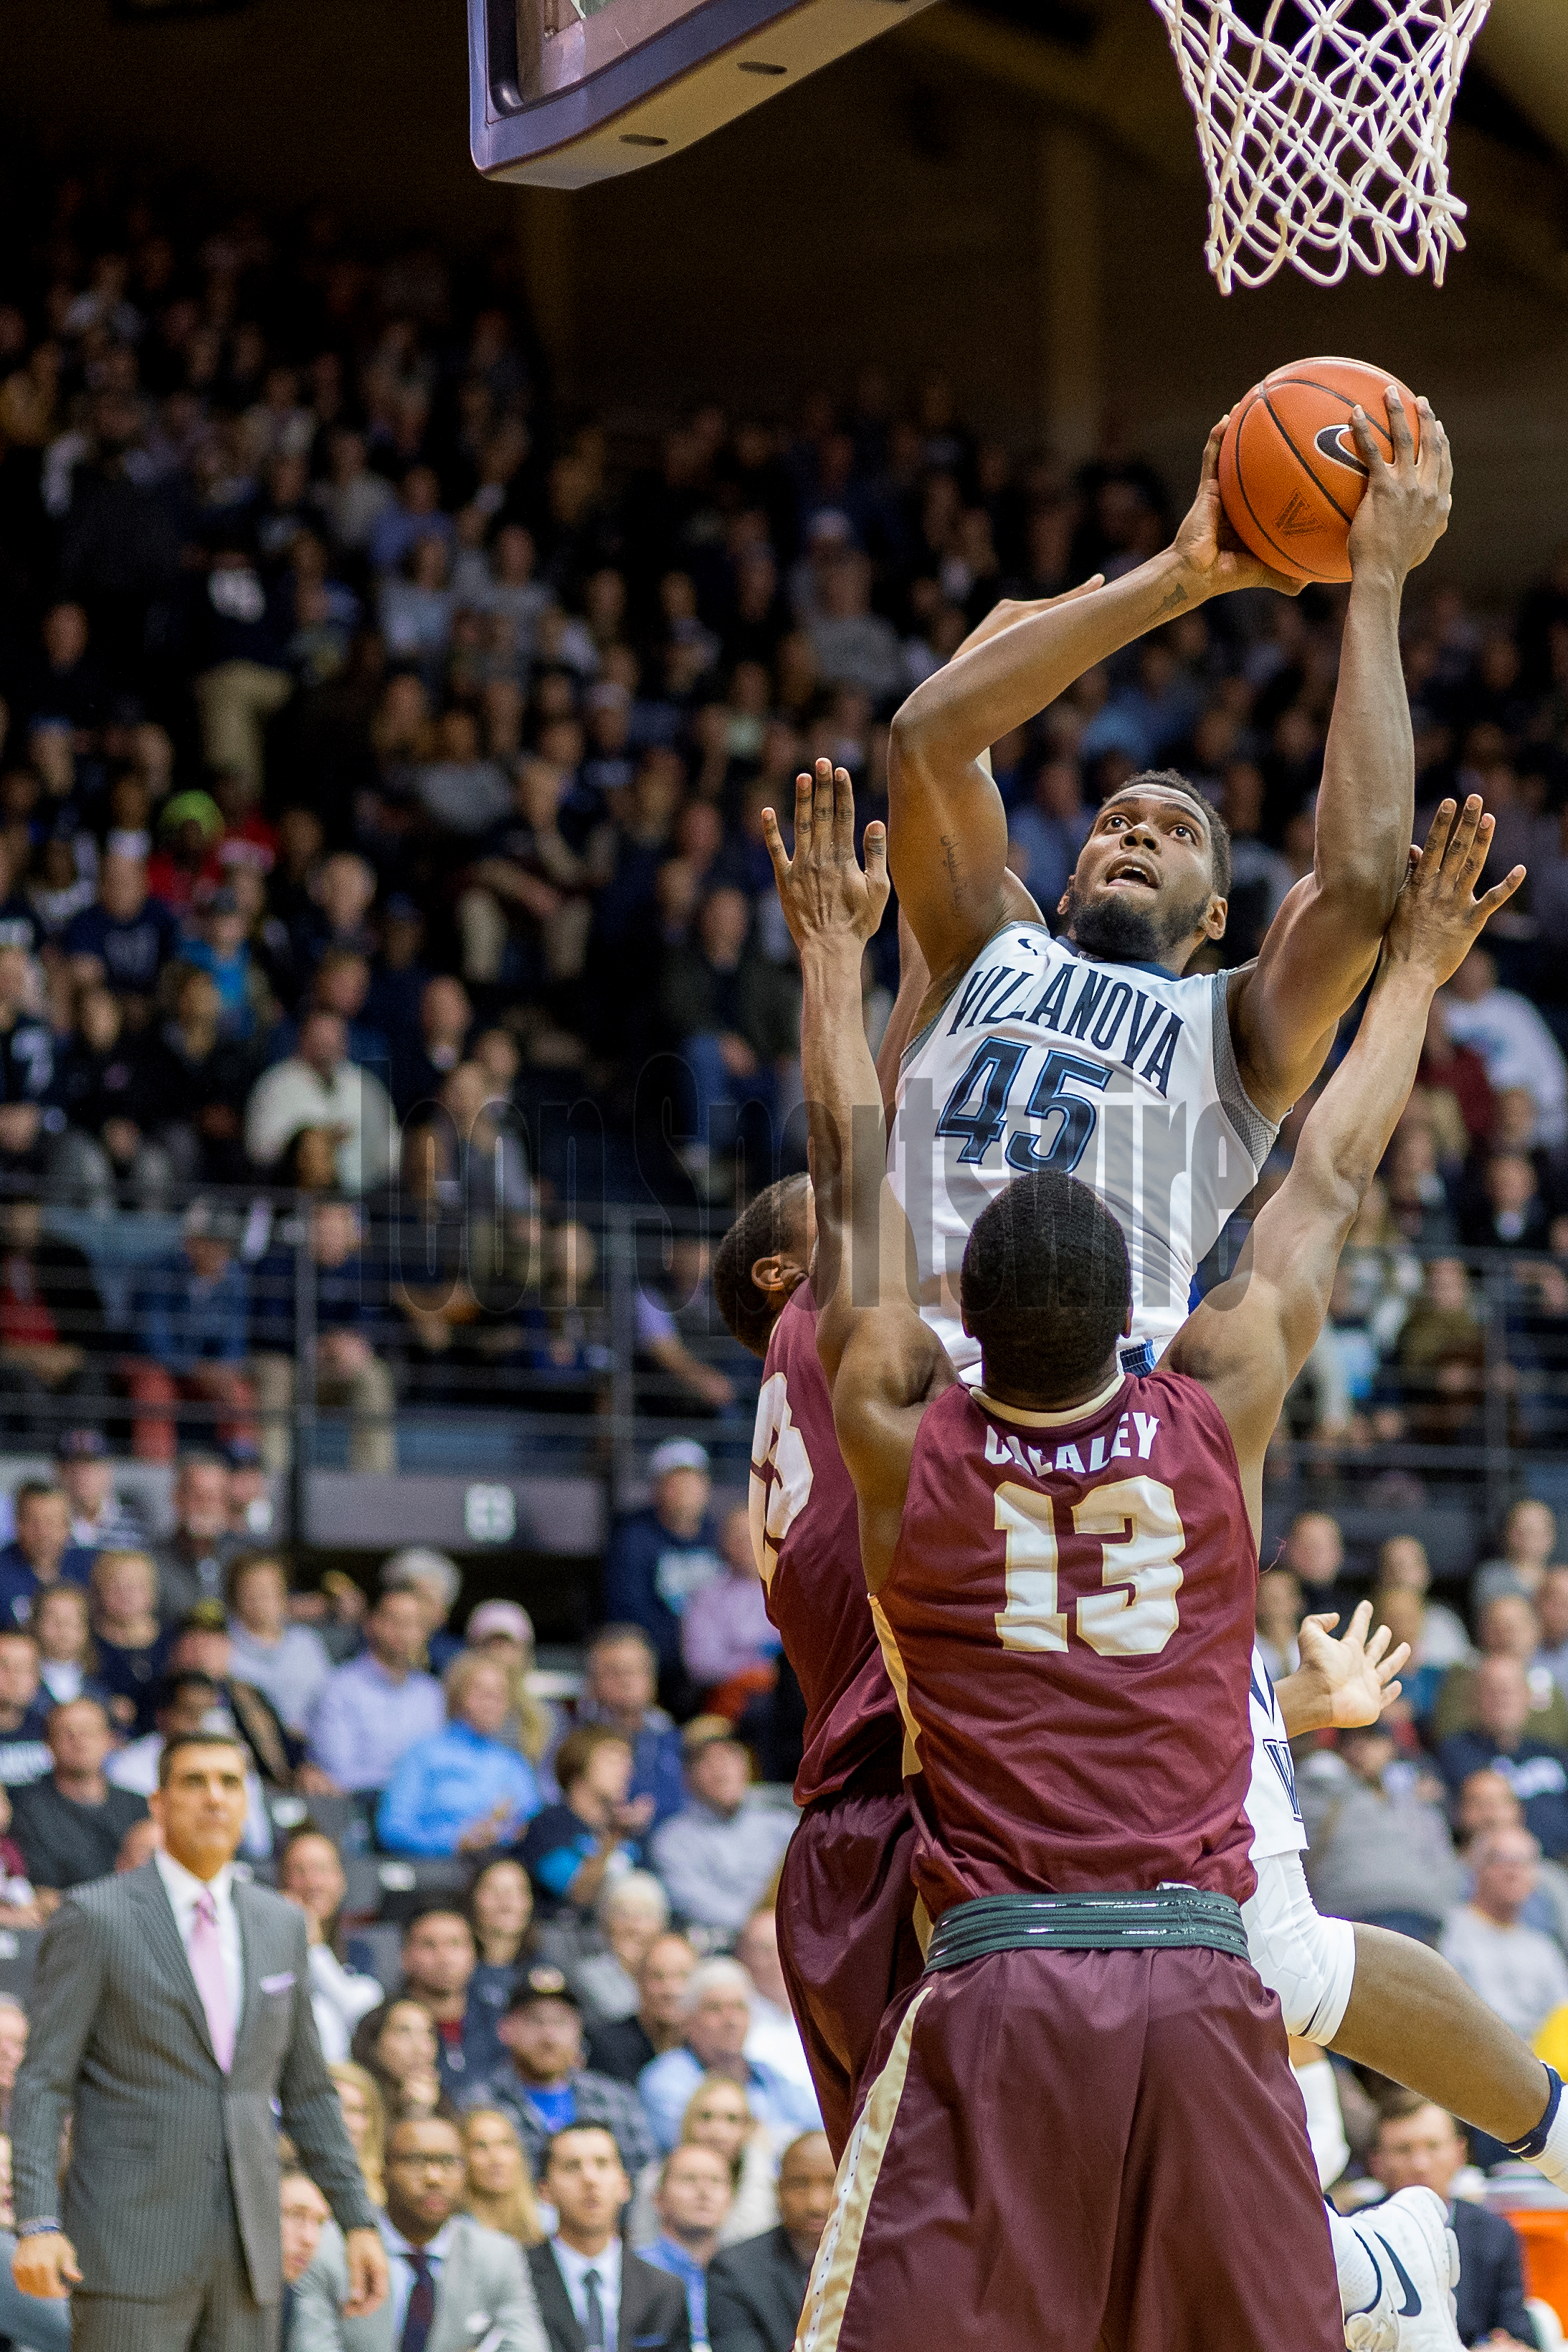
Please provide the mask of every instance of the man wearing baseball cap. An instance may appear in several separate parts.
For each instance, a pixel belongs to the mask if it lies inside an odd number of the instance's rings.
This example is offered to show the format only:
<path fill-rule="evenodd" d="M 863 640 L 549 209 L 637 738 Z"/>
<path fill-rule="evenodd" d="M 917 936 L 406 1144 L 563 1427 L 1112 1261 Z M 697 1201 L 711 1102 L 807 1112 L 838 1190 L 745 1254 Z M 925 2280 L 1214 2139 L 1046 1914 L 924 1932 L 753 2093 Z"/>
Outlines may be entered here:
<path fill-rule="evenodd" d="M 91 1550 L 140 1549 L 147 1541 L 147 1530 L 137 1514 L 116 1494 L 107 1441 L 101 1430 L 86 1425 L 62 1431 L 55 1447 L 56 1482 L 68 1499 L 71 1513 L 71 1543 Z"/>
<path fill-rule="evenodd" d="M 605 1566 L 605 1615 L 612 1621 L 635 1624 L 649 1635 L 658 1655 L 662 1695 L 681 1712 L 685 1679 L 680 1654 L 680 1622 L 691 1596 L 725 1570 L 711 1507 L 710 1465 L 706 1449 L 693 1439 L 669 1439 L 654 1450 L 648 1466 L 653 1496 L 647 1507 L 621 1518 L 612 1532 Z"/>
<path fill-rule="evenodd" d="M 575 2125 L 601 2125 L 612 2133 L 627 2173 L 633 2180 L 656 2152 L 652 2133 L 639 2099 L 631 2087 L 586 2069 L 580 2010 L 560 1969 L 540 1964 L 530 1969 L 519 1983 L 497 2030 L 509 2060 L 470 2093 L 465 2105 L 497 2108 L 514 2123 L 536 2179 L 552 2135 Z"/>

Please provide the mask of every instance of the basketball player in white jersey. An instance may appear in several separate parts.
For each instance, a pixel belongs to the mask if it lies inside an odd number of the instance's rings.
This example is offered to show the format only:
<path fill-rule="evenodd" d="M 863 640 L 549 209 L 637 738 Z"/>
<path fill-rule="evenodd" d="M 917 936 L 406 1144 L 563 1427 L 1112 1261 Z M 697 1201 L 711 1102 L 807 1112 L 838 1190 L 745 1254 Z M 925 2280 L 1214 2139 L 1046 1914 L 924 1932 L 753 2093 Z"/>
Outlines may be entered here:
<path fill-rule="evenodd" d="M 1314 870 L 1291 891 L 1253 965 L 1224 975 L 1182 978 L 1190 959 L 1225 930 L 1228 845 L 1222 824 L 1186 780 L 1169 773 L 1136 779 L 1102 807 L 1057 913 L 1061 936 L 1026 917 L 1007 863 L 1007 824 L 986 751 L 1122 646 L 1213 595 L 1280 581 L 1227 543 L 1216 478 L 1222 419 L 1206 448 L 1198 495 L 1169 550 L 1117 581 L 1043 607 L 1019 607 L 915 692 L 895 719 L 890 756 L 889 850 L 905 941 L 920 953 L 900 998 L 921 997 L 899 1073 L 890 1176 L 914 1230 L 924 1314 L 964 1370 L 972 1353 L 956 1315 L 956 1271 L 980 1208 L 1022 1170 L 1050 1163 L 1094 1185 L 1124 1227 L 1134 1279 L 1131 1370 L 1151 1364 L 1186 1316 L 1193 1270 L 1255 1182 L 1281 1118 L 1318 1075 L 1339 1022 L 1368 979 L 1410 856 L 1415 760 L 1397 638 L 1402 583 L 1447 528 L 1451 475 L 1446 436 L 1424 401 L 1419 458 L 1396 394 L 1389 395 L 1390 465 L 1358 416 L 1353 428 L 1369 483 L 1350 537 L 1353 579 L 1316 817 Z M 1291 2029 L 1426 2091 L 1568 2184 L 1568 2117 L 1557 2079 L 1510 2037 L 1478 2040 L 1459 1980 L 1420 1946 L 1317 1916 L 1301 1866 L 1301 1831 L 1269 1748 L 1277 1732 L 1258 1703 L 1252 1801 L 1259 1890 L 1246 1909 L 1254 1959 Z M 1348 2311 L 1375 2291 L 1367 2248 L 1335 2231 Z M 1260 1701 L 1269 1679 L 1255 1658 Z"/>

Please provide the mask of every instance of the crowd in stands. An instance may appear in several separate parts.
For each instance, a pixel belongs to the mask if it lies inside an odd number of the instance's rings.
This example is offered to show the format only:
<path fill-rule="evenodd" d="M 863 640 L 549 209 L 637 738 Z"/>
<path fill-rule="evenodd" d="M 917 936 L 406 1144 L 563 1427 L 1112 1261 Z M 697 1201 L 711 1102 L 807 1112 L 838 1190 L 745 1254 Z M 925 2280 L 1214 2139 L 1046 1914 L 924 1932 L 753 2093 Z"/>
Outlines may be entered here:
<path fill-rule="evenodd" d="M 288 1556 L 255 1539 L 248 1465 L 193 1454 L 177 1467 L 174 1528 L 154 1541 L 129 1516 L 99 1444 L 82 1429 L 62 1443 L 57 1479 L 25 1481 L 13 1498 L 15 1538 L 0 1553 L 0 1923 L 25 1948 L 71 1888 L 148 1861 L 159 1837 L 148 1808 L 164 1741 L 193 1729 L 225 1729 L 246 1753 L 249 1795 L 241 1861 L 296 1905 L 306 1919 L 312 2011 L 368 2183 L 396 2232 L 423 2245 L 459 2210 L 523 2247 L 551 2343 L 576 2348 L 559 2319 L 596 2256 L 601 2305 L 643 2297 L 639 2342 L 787 2345 L 834 2175 L 779 1959 L 772 1890 L 795 1814 L 779 1792 L 758 1790 L 740 1718 L 773 1677 L 772 1646 L 754 1645 L 737 1672 L 738 1631 L 689 1656 L 679 1638 L 683 1612 L 742 1573 L 734 1524 L 716 1525 L 701 1449 L 672 1440 L 649 1507 L 616 1530 L 630 1616 L 600 1629 L 570 1701 L 540 1695 L 528 1614 L 509 1599 L 463 1608 L 461 1570 L 444 1554 L 411 1547 L 382 1561 L 370 1594 L 339 1576 L 328 1593 L 292 1591 Z M 338 2344 L 340 2248 L 318 2191 L 293 2171 L 284 2181 L 292 2348 Z M 16 2309 L 0 2233 L 0 2342 L 63 2345 L 67 2317 Z M 0 1994 L 0 2108 L 26 2039 L 25 2005 Z M 664 1510 L 677 1521 L 668 1576 L 647 1542 Z M 443 2184 L 426 2240 L 416 2235 L 426 2175 Z M 645 1621 L 657 1596 L 678 1637 Z"/>
<path fill-rule="evenodd" d="M 165 1203 L 180 1185 L 296 1184 L 309 1193 L 319 1402 L 352 1414 L 352 1467 L 392 1466 L 394 1401 L 470 1401 L 502 1371 L 524 1375 L 563 1412 L 591 1399 L 610 1360 L 594 1236 L 561 1210 L 570 1129 L 609 1197 L 712 1202 L 800 1160 L 797 981 L 758 824 L 808 757 L 829 752 L 853 772 L 862 816 L 883 808 L 888 718 L 1002 595 L 1037 597 L 1133 564 L 1161 543 L 1184 488 L 1113 446 L 1077 471 L 986 435 L 939 374 L 904 387 L 879 365 L 766 411 L 711 404 L 642 437 L 557 400 L 511 248 L 464 262 L 356 245 L 325 207 L 285 223 L 113 179 L 18 170 L 0 280 L 0 1178 L 57 1204 Z M 1568 918 L 1568 557 L 1504 609 L 1416 582 L 1404 633 L 1422 811 L 1448 789 L 1480 789 L 1498 820 L 1493 865 L 1527 860 L 1530 885 L 1438 999 L 1417 1094 L 1359 1223 L 1323 1339 L 1291 1405 L 1297 1431 L 1449 1446 L 1475 1436 L 1493 1396 L 1514 1444 L 1560 1442 L 1568 1278 L 1552 1260 L 1568 1213 L 1568 980 L 1552 944 Z M 1096 670 L 993 753 L 1019 870 L 1049 913 L 1101 796 L 1147 765 L 1177 765 L 1225 810 L 1236 848 L 1225 962 L 1244 961 L 1312 853 L 1312 806 L 1333 688 L 1342 596 L 1317 590 L 1291 604 L 1259 592 L 1186 616 Z M 136 1452 L 168 1458 L 183 1402 L 285 1465 L 294 1287 L 273 1281 L 267 1225 L 203 1200 L 177 1244 L 109 1300 L 89 1259 L 18 1203 L 0 1261 L 0 1405 L 21 1428 L 53 1399 L 129 1395 Z M 694 1412 L 734 1404 L 737 1373 L 685 1344 L 704 1298 L 701 1253 L 638 1307 L 637 1347 Z M 1461 1250 L 1505 1265 L 1500 1362 Z M 884 1018 L 897 961 L 891 915 L 866 963 L 868 1018 Z"/>

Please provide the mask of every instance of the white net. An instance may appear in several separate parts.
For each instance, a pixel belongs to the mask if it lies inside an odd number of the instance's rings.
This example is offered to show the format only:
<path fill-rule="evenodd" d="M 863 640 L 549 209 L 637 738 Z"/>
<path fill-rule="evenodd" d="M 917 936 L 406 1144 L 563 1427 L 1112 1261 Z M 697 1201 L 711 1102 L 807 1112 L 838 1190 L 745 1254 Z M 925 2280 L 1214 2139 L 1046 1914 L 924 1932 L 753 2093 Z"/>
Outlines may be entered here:
<path fill-rule="evenodd" d="M 1448 190 L 1446 136 L 1452 102 L 1469 50 L 1487 15 L 1490 0 L 1152 0 L 1167 28 L 1197 125 L 1211 196 L 1207 262 L 1222 291 L 1266 283 L 1286 261 L 1319 285 L 1338 283 L 1353 258 L 1370 273 L 1383 270 L 1391 257 L 1412 275 L 1428 268 L 1440 285 L 1448 255 L 1465 245 L 1459 224 L 1466 208 Z"/>

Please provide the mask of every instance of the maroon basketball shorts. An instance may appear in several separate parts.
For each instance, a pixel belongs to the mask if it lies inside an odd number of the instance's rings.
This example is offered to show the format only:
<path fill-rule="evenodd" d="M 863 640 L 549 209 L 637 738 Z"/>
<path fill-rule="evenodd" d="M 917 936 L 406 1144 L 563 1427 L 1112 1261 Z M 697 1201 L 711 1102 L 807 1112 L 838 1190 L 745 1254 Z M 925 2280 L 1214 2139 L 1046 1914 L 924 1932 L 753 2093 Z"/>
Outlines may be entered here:
<path fill-rule="evenodd" d="M 919 1978 L 924 1961 L 912 1923 L 915 1898 L 910 1874 L 915 1835 L 913 1811 L 902 1787 L 891 1792 L 843 1793 L 819 1801 L 805 1811 L 785 1854 L 776 1911 L 780 1958 L 835 2161 L 842 2157 L 868 2062 L 890 2003 Z"/>
<path fill-rule="evenodd" d="M 1248 1963 L 1210 1948 L 1003 1951 L 925 1978 L 885 2020 L 806 2299 L 796 2352 L 1343 2352 L 1343 2329 L 1330 2240 L 1277 2002 Z"/>

